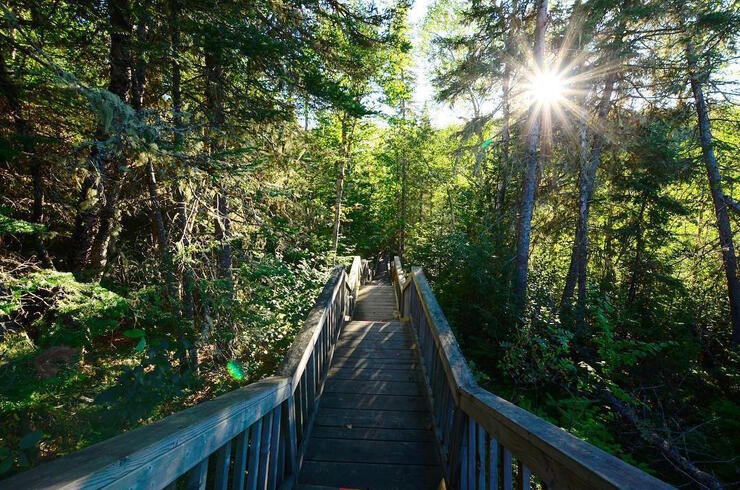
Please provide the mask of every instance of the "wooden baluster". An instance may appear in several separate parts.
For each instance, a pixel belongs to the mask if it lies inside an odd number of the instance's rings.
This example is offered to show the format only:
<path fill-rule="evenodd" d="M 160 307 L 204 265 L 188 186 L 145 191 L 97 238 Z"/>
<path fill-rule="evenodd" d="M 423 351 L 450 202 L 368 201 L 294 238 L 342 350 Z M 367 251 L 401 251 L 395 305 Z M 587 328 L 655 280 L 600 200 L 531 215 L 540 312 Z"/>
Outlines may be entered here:
<path fill-rule="evenodd" d="M 298 447 L 297 439 L 296 416 L 296 411 L 294 401 L 292 397 L 289 397 L 287 403 L 287 436 L 288 442 L 287 467 L 286 474 L 290 477 L 294 477 L 297 481 L 298 465 L 297 449 Z"/>
<path fill-rule="evenodd" d="M 326 370 L 328 354 L 328 344 L 330 323 L 328 322 L 331 320 L 333 321 L 334 316 L 332 311 L 331 319 L 327 319 L 327 323 L 322 331 L 322 354 L 321 375 L 320 379 L 323 384 L 326 377 Z"/>
<path fill-rule="evenodd" d="M 247 485 L 247 490 L 256 490 L 258 481 L 259 465 L 260 460 L 263 419 L 258 419 L 251 429 L 251 442 L 249 450 Z"/>
<path fill-rule="evenodd" d="M 307 376 L 308 367 L 306 366 L 301 377 L 301 395 L 300 404 L 301 424 L 300 439 L 302 444 L 307 430 L 308 420 L 308 414 L 307 410 L 308 402 L 308 398 L 307 394 L 308 388 L 308 374 Z"/>
<path fill-rule="evenodd" d="M 246 429 L 236 436 L 236 448 L 234 458 L 234 464 L 233 483 L 232 488 L 235 490 L 243 490 L 246 477 L 246 468 L 248 448 L 248 435 L 249 429 Z"/>
<path fill-rule="evenodd" d="M 468 480 L 470 488 L 474 489 L 476 485 L 476 467 L 475 469 L 476 461 L 476 423 L 472 417 L 468 417 L 468 436 L 467 440 L 468 444 L 467 457 L 466 465 L 467 463 Z"/>
<path fill-rule="evenodd" d="M 441 404 L 442 409 L 440 426 L 441 430 L 440 441 L 444 453 L 446 449 L 449 442 L 449 430 L 448 425 L 450 409 L 449 408 L 449 395 L 450 391 L 446 383 L 443 383 L 442 406 Z"/>
<path fill-rule="evenodd" d="M 452 413 L 453 417 L 450 442 L 449 457 L 447 463 L 448 467 L 447 472 L 451 481 L 455 482 L 458 478 L 458 472 L 462 473 L 461 468 L 461 455 L 464 444 L 463 440 L 464 436 L 464 418 L 461 410 L 457 409 L 453 404 Z"/>
<path fill-rule="evenodd" d="M 512 458 L 512 454 L 508 448 L 504 448 L 503 455 L 503 490 L 513 490 Z"/>
<path fill-rule="evenodd" d="M 307 379 L 308 383 L 307 398 L 308 403 L 307 406 L 307 412 L 309 417 L 313 414 L 315 407 L 315 393 L 316 387 L 315 368 L 316 356 L 314 351 L 310 356 L 307 364 L 308 374 Z"/>
<path fill-rule="evenodd" d="M 498 441 L 490 435 L 488 436 L 489 462 L 488 480 L 489 482 L 488 490 L 498 490 L 499 486 L 499 466 L 500 454 Z"/>
<path fill-rule="evenodd" d="M 463 434 L 460 455 L 460 490 L 469 490 L 470 487 L 469 482 L 469 473 L 467 464 L 469 448 L 468 442 L 469 436 L 466 423 L 464 422 Z"/>
<path fill-rule="evenodd" d="M 441 431 L 443 404 L 442 406 L 445 388 L 445 375 L 441 360 L 440 360 L 439 356 L 435 356 L 435 362 L 437 366 L 436 371 L 433 405 L 433 411 L 437 428 Z"/>
<path fill-rule="evenodd" d="M 189 472 L 188 476 L 187 489 L 190 490 L 204 490 L 206 487 L 206 483 L 208 468 L 208 462 L 209 460 L 206 456 L 206 458 L 194 466 Z"/>
<path fill-rule="evenodd" d="M 480 425 L 476 423 L 477 441 L 477 455 L 476 470 L 478 479 L 477 488 L 480 490 L 485 490 L 485 485 L 486 481 L 485 476 L 485 454 L 486 450 L 485 437 L 485 431 Z"/>
<path fill-rule="evenodd" d="M 257 490 L 263 490 L 267 489 L 269 460 L 271 446 L 272 424 L 273 411 L 266 414 L 263 418 L 263 425 L 262 436 L 260 446 L 260 458 L 257 480 Z"/>
<path fill-rule="evenodd" d="M 281 422 L 280 442 L 278 452 L 276 486 L 279 487 L 284 480 L 286 467 L 286 446 L 288 441 L 287 434 L 287 428 L 286 423 L 287 421 L 285 411 L 283 411 L 283 419 Z"/>
<path fill-rule="evenodd" d="M 281 409 L 282 405 L 278 405 L 272 412 L 272 427 L 271 442 L 269 458 L 268 490 L 274 490 L 277 486 L 277 476 L 279 464 L 278 453 L 281 442 L 280 434 L 281 416 Z"/>
<path fill-rule="evenodd" d="M 230 466 L 231 450 L 231 439 L 217 450 L 216 455 L 216 467 L 214 483 L 214 490 L 226 490 L 228 483 L 228 475 Z"/>
<path fill-rule="evenodd" d="M 317 340 L 316 352 L 318 353 L 316 369 L 317 391 L 323 378 L 324 353 L 323 344 L 324 332 L 327 324 L 323 324 Z M 328 321 L 328 318 L 325 320 Z"/>
<path fill-rule="evenodd" d="M 301 405 L 303 397 L 303 374 L 299 379 L 298 385 L 292 397 L 293 399 L 292 404 L 294 412 L 294 419 L 296 438 L 297 445 L 302 441 L 302 426 L 303 422 Z"/>
<path fill-rule="evenodd" d="M 529 490 L 531 487 L 531 471 L 527 466 L 520 462 L 519 465 L 519 469 L 521 485 L 522 490 Z"/>

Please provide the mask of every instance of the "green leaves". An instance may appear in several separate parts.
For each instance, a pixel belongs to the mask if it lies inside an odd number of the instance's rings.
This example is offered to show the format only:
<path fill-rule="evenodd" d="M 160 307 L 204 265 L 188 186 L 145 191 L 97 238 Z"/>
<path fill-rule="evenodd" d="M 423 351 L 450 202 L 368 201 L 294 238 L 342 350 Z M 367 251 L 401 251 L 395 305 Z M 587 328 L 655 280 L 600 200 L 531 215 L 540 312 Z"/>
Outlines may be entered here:
<path fill-rule="evenodd" d="M 0 208 L 0 236 L 6 234 L 25 234 L 42 233 L 47 229 L 42 225 L 19 219 L 14 219 L 4 214 L 4 210 Z"/>
<path fill-rule="evenodd" d="M 11 453 L 9 449 L 5 447 L 0 447 L 0 476 L 8 472 L 12 468 L 13 464 L 13 459 Z"/>
<path fill-rule="evenodd" d="M 25 450 L 31 449 L 37 445 L 41 439 L 43 435 L 41 431 L 35 431 L 27 434 L 20 440 L 19 445 L 20 449 Z"/>

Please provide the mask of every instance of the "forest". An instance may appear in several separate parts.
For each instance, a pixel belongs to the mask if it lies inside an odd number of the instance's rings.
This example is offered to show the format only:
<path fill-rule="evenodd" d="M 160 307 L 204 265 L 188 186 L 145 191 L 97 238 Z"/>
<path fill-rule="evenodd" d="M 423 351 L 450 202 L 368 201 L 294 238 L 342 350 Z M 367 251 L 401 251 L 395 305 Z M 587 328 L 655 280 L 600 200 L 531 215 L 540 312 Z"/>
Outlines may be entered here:
<path fill-rule="evenodd" d="M 401 257 L 405 266 L 422 266 L 480 385 L 656 477 L 680 488 L 731 488 L 740 485 L 740 287 L 736 246 L 740 241 L 740 66 L 737 50 L 740 4 L 725 0 L 416 0 L 206 0 L 0 0 L 0 480 L 273 374 L 334 266 L 361 258 Z"/>

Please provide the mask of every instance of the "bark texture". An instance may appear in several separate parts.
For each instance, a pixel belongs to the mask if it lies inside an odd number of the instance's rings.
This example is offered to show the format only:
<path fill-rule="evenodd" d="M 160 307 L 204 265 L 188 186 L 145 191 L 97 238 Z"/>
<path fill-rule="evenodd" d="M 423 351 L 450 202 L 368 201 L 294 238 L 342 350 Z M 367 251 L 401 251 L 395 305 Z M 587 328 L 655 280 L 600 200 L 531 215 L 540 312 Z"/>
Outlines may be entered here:
<path fill-rule="evenodd" d="M 512 296 L 515 316 L 521 319 L 526 301 L 529 250 L 531 237 L 531 227 L 537 183 L 537 171 L 539 155 L 538 150 L 541 120 L 540 108 L 532 105 L 530 109 L 529 125 L 526 143 L 525 166 L 525 171 L 520 204 L 515 265 Z M 535 36 L 534 55 L 537 66 L 542 67 L 544 62 L 545 37 L 548 15 L 548 0 L 539 0 Z"/>
<path fill-rule="evenodd" d="M 97 132 L 98 146 L 91 151 L 88 174 L 83 182 L 79 199 L 74 240 L 76 251 L 72 258 L 73 268 L 77 275 L 85 279 L 100 280 L 108 259 L 108 250 L 112 233 L 117 221 L 117 209 L 126 159 L 119 144 L 102 144 L 111 138 L 115 141 L 115 135 L 109 134 L 106 128 L 99 127 Z M 108 4 L 110 31 L 110 51 L 109 55 L 110 75 L 108 90 L 119 97 L 123 103 L 130 103 L 132 80 L 131 63 L 131 46 L 132 30 L 130 4 L 128 0 L 110 0 Z"/>
<path fill-rule="evenodd" d="M 701 85 L 700 74 L 698 73 L 693 45 L 689 42 L 686 49 L 690 82 L 696 106 L 700 143 L 716 218 L 728 291 L 733 344 L 737 347 L 740 342 L 740 281 L 738 277 L 738 269 L 727 203 L 722 187 L 720 169 L 714 153 L 710 124 L 706 102 Z"/>

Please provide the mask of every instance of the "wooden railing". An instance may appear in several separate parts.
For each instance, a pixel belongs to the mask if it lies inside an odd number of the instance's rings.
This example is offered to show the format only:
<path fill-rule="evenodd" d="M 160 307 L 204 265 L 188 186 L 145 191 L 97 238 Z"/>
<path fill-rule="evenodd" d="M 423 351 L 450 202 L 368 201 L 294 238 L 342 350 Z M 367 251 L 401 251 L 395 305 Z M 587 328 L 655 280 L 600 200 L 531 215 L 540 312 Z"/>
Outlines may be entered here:
<path fill-rule="evenodd" d="M 1 488 L 174 488 L 203 489 L 207 487 L 217 489 L 273 489 L 293 486 L 299 471 L 337 339 L 342 327 L 354 308 L 360 284 L 370 278 L 368 263 L 355 256 L 349 274 L 340 266 L 336 267 L 288 352 L 276 375 L 177 413 L 150 425 L 128 432 L 0 482 Z"/>
<path fill-rule="evenodd" d="M 437 444 L 448 488 L 491 490 L 497 489 L 558 488 L 608 489 L 619 488 L 642 489 L 673 488 L 659 480 L 478 386 L 469 369 L 455 337 L 421 269 L 415 267 L 408 278 L 404 275 L 400 260 L 396 256 L 391 275 L 396 293 L 400 316 L 409 320 L 417 338 L 417 344 L 424 371 L 430 406 L 433 413 Z"/>

